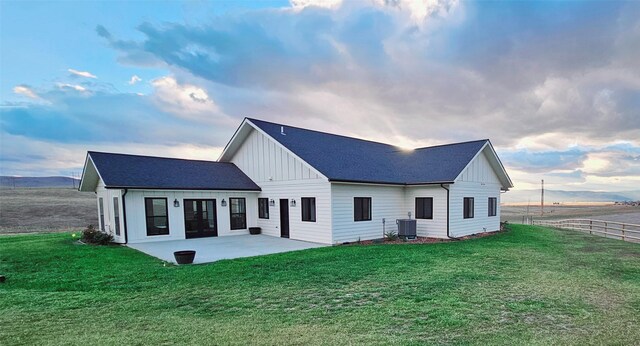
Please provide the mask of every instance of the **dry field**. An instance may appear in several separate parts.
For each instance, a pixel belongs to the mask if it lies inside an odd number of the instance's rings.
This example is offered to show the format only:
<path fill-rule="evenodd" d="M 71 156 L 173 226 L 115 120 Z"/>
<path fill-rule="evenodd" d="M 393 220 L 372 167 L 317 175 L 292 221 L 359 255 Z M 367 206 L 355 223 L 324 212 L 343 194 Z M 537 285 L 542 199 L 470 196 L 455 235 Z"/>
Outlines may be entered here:
<path fill-rule="evenodd" d="M 562 205 L 551 205 L 545 206 L 545 214 L 541 215 L 539 205 L 529 207 L 529 213 L 535 220 L 553 220 L 583 218 L 636 224 L 640 224 L 640 207 L 638 207 L 599 203 L 580 203 L 582 204 Z M 513 223 L 522 223 L 523 217 L 527 215 L 527 205 L 503 205 L 501 208 L 501 220 Z"/>
<path fill-rule="evenodd" d="M 80 192 L 74 189 L 68 188 L 22 188 L 10 189 L 2 188 L 0 192 L 0 234 L 50 231 L 69 231 L 82 229 L 90 224 L 97 225 L 97 214 L 94 193 Z"/>

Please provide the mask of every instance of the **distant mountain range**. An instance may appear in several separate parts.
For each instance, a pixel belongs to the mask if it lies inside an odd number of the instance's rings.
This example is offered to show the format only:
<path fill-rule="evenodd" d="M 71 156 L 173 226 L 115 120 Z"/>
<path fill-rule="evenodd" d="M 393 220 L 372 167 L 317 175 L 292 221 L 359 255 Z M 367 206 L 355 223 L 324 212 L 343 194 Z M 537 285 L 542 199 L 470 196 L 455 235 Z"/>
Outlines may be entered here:
<path fill-rule="evenodd" d="M 545 202 L 550 204 L 556 202 L 562 203 L 571 202 L 604 202 L 633 201 L 640 200 L 640 190 L 627 191 L 609 192 L 579 191 L 551 190 L 545 190 Z M 541 193 L 539 189 L 534 190 L 523 190 L 509 191 L 501 196 L 501 203 L 525 203 L 529 201 L 534 202 L 539 202 Z"/>
<path fill-rule="evenodd" d="M 73 178 L 60 176 L 46 177 L 22 177 L 0 176 L 0 187 L 3 188 L 73 188 L 77 188 L 79 184 L 79 179 L 75 179 Z"/>

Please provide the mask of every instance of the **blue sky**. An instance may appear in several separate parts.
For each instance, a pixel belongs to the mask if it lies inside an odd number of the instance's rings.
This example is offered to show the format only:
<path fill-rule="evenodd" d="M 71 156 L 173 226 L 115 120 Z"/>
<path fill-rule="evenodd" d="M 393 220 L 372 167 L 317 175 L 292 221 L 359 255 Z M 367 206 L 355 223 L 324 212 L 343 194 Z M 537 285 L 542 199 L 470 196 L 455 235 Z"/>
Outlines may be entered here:
<path fill-rule="evenodd" d="M 293 1 L 218 2 L 74 1 L 54 2 L 0 1 L 0 175 L 66 175 L 80 171 L 87 149 L 214 160 L 244 116 L 253 117 L 411 147 L 490 137 L 519 190 L 536 187 L 541 178 L 553 189 L 619 191 L 640 189 L 640 2 L 459 2 L 454 0 L 388 1 L 297 0 Z"/>

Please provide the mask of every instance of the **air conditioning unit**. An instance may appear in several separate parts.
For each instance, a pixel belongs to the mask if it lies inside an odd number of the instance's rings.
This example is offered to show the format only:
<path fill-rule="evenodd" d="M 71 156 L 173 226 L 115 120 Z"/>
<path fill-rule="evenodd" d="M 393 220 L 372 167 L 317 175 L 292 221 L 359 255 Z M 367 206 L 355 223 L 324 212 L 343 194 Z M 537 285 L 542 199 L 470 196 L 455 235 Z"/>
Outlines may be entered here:
<path fill-rule="evenodd" d="M 398 227 L 398 237 L 405 239 L 416 239 L 416 219 L 396 219 L 396 223 Z"/>

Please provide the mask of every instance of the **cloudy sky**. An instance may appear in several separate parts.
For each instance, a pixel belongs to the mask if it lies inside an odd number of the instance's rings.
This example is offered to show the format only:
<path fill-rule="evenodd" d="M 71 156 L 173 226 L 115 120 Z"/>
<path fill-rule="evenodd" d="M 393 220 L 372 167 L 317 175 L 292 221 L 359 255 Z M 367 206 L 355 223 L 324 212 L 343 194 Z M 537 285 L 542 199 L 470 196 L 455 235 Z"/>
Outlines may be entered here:
<path fill-rule="evenodd" d="M 550 189 L 619 191 L 640 189 L 640 2 L 591 1 L 587 2 L 459 2 L 455 0 L 376 0 L 344 1 L 295 0 L 243 2 L 56 2 L 0 1 L 0 174 L 25 176 L 68 175 L 81 170 L 86 150 L 95 150 L 215 160 L 243 117 L 247 116 L 411 147 L 490 138 L 519 190 L 535 188 L 543 178 Z"/>

